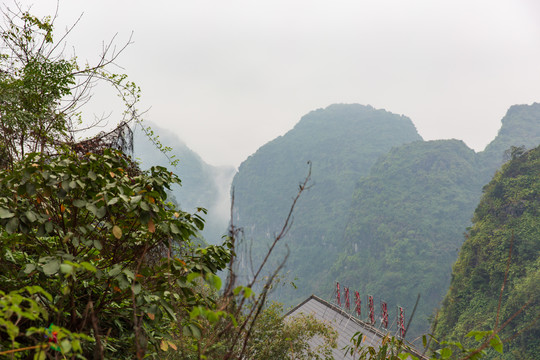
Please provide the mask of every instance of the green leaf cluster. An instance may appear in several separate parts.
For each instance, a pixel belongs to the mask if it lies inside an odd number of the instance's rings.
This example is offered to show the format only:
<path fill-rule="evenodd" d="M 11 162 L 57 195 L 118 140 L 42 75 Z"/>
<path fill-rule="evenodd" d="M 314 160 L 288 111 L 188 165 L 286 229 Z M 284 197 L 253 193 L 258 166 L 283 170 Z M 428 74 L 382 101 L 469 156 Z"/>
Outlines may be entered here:
<path fill-rule="evenodd" d="M 0 165 L 19 160 L 28 152 L 41 151 L 55 140 L 66 139 L 68 135 L 67 113 L 60 103 L 71 93 L 76 82 L 75 74 L 78 69 L 75 59 L 67 59 L 51 56 L 50 50 L 53 40 L 53 23 L 50 17 L 40 19 L 23 10 L 18 16 L 6 17 L 5 25 L 0 32 L 2 47 L 0 54 L 0 117 L 2 122 L 0 152 L 2 158 Z"/>
<path fill-rule="evenodd" d="M 16 291 L 24 286 L 38 285 L 54 296 L 40 299 L 46 312 L 54 315 L 54 323 L 71 331 L 90 336 L 103 343 L 105 353 L 130 354 L 134 345 L 133 329 L 138 326 L 143 330 L 145 341 L 157 348 L 164 335 L 173 336 L 174 322 L 187 319 L 193 306 L 212 306 L 210 299 L 200 293 L 193 281 L 193 275 L 202 276 L 210 288 L 219 289 L 220 282 L 215 273 L 225 268 L 230 258 L 230 250 L 220 246 L 196 248 L 190 242 L 205 223 L 198 214 L 185 213 L 167 204 L 166 199 L 170 185 L 179 181 L 175 175 L 161 167 L 155 167 L 146 172 L 139 172 L 130 161 L 117 151 L 105 150 L 102 154 L 89 153 L 81 157 L 74 153 L 66 152 L 55 157 L 34 153 L 27 156 L 10 170 L 0 172 L 0 227 L 2 234 L 0 269 L 0 287 L 6 291 Z M 86 344 L 85 354 L 98 351 L 96 345 Z M 183 320 L 188 329 L 192 325 L 189 320 Z M 134 324 L 133 315 L 140 321 Z M 144 314 L 152 314 L 153 321 Z M 26 326 L 35 326 L 29 321 Z"/>
<path fill-rule="evenodd" d="M 48 328 L 42 327 L 26 327 L 25 322 L 49 321 L 49 315 L 42 305 L 41 299 L 52 300 L 52 296 L 39 286 L 27 286 L 23 288 L 6 293 L 0 290 L 0 336 L 7 335 L 6 343 L 10 342 L 11 351 L 0 347 L 0 355 L 9 356 L 13 358 L 20 358 L 28 349 L 35 352 L 34 359 L 45 359 L 47 354 L 51 349 L 61 353 L 65 356 L 74 356 L 82 354 L 82 342 L 94 341 L 91 337 L 82 334 L 74 333 L 65 328 L 51 324 Z M 17 341 L 22 338 L 33 340 L 36 345 L 20 349 L 22 344 Z"/>

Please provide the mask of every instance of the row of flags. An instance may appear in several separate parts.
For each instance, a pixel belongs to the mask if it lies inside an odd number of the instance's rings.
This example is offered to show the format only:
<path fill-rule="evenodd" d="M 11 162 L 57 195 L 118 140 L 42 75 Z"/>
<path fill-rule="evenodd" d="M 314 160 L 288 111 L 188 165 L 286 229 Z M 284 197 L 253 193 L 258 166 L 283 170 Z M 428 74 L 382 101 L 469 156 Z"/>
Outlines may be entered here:
<path fill-rule="evenodd" d="M 339 307 L 343 306 L 347 311 L 351 311 L 350 295 L 350 291 L 348 287 L 343 287 L 343 298 L 342 300 L 340 285 L 338 281 L 336 284 L 336 302 Z M 405 334 L 404 317 L 404 312 L 403 308 L 398 306 L 397 309 L 396 323 L 398 328 L 398 335 L 404 339 Z M 380 319 L 382 328 L 388 329 L 389 324 L 388 307 L 387 302 L 381 301 L 380 310 Z M 375 325 L 375 313 L 374 300 L 372 295 L 367 295 L 368 311 L 368 323 L 373 326 Z M 358 291 L 354 291 L 354 300 L 355 306 L 353 310 L 357 317 L 361 317 L 361 310 L 362 304 L 361 297 Z"/>

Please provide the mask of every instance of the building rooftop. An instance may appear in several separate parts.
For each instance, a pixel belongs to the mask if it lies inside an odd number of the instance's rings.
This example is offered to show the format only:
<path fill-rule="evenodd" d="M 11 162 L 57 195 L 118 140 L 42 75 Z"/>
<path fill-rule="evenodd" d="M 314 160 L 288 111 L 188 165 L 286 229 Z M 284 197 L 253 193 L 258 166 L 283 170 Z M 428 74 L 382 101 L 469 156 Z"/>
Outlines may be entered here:
<path fill-rule="evenodd" d="M 377 348 L 381 346 L 383 338 L 389 333 L 389 331 L 377 328 L 361 320 L 334 304 L 328 302 L 312 294 L 311 296 L 284 315 L 285 319 L 293 317 L 301 313 L 308 314 L 313 314 L 316 319 L 331 324 L 338 333 L 337 348 L 333 350 L 333 356 L 335 360 L 346 359 L 353 359 L 350 355 L 346 357 L 344 347 L 351 345 L 351 339 L 358 331 L 363 334 L 361 345 L 366 346 L 371 346 Z M 310 340 L 310 345 L 314 347 L 322 345 L 322 339 L 316 337 Z M 416 351 L 411 352 L 420 359 L 426 358 Z"/>

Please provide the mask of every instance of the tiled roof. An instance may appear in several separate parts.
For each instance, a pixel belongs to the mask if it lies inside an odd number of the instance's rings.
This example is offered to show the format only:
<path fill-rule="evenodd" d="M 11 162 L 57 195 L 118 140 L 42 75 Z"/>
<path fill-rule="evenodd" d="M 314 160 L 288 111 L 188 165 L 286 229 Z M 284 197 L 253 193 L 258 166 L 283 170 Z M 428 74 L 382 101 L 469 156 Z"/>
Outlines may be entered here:
<path fill-rule="evenodd" d="M 381 345 L 382 340 L 386 333 L 351 315 L 339 307 L 324 300 L 312 294 L 309 298 L 289 311 L 284 318 L 293 317 L 301 313 L 314 315 L 316 319 L 326 322 L 331 324 L 338 333 L 337 348 L 333 350 L 333 356 L 335 360 L 346 359 L 352 359 L 351 355 L 345 357 L 345 351 L 343 350 L 346 346 L 351 345 L 351 339 L 355 333 L 360 332 L 365 336 L 361 344 L 365 346 L 372 346 L 377 348 Z M 310 340 L 310 345 L 314 347 L 322 345 L 322 339 L 316 337 Z M 416 357 L 421 354 L 415 353 Z"/>

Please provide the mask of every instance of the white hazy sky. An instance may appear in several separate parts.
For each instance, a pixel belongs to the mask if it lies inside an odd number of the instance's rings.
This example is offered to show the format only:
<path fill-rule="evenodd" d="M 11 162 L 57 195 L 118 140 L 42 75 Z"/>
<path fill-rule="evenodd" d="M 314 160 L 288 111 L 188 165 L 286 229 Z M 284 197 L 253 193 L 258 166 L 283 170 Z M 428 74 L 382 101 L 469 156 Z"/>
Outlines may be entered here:
<path fill-rule="evenodd" d="M 133 30 L 133 43 L 117 61 L 144 92 L 142 108 L 151 107 L 145 118 L 173 131 L 210 164 L 236 166 L 265 143 L 289 130 L 309 111 L 336 103 L 359 103 L 409 116 L 424 139 L 460 138 L 479 152 L 496 135 L 501 119 L 510 105 L 540 102 L 540 0 L 355 0 L 351 1 L 289 0 L 215 0 L 145 0 L 61 0 L 59 9 L 58 30 L 84 15 L 68 40 L 80 59 L 95 59 L 103 43 L 118 33 L 117 44 L 125 42 Z M 34 3 L 33 12 L 40 15 L 53 14 L 57 0 L 22 0 L 23 7 Z M 98 111 L 106 113 L 113 109 L 109 100 L 104 100 Z"/>

